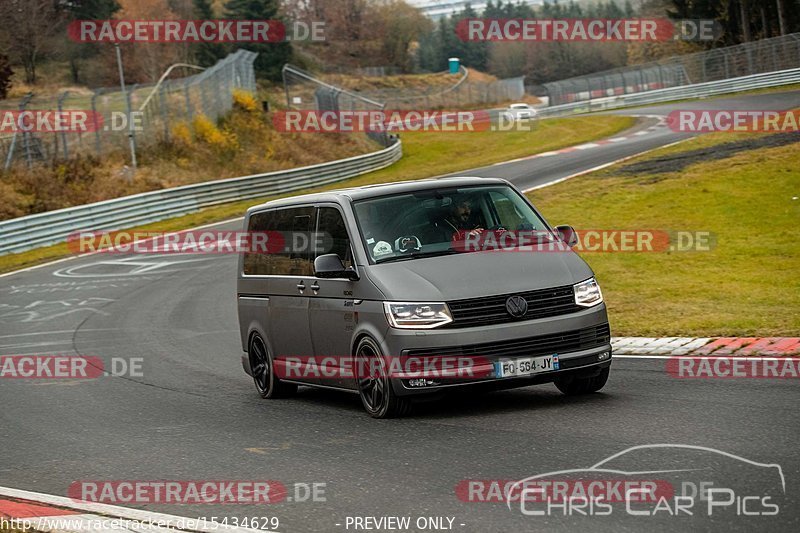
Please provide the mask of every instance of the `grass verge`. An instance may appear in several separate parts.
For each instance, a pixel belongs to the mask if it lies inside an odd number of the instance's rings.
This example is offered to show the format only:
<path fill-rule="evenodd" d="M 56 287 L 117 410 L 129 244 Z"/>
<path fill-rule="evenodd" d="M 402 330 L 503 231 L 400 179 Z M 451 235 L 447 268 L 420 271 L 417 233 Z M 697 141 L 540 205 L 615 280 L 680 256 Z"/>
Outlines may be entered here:
<path fill-rule="evenodd" d="M 633 125 L 636 119 L 620 116 L 587 116 L 581 117 L 540 121 L 531 133 L 519 131 L 500 133 L 483 132 L 469 133 L 409 133 L 402 136 L 404 152 L 403 159 L 391 167 L 320 188 L 294 192 L 283 196 L 296 195 L 311 191 L 421 178 L 477 167 L 611 136 Z M 248 207 L 278 196 L 221 205 L 202 210 L 196 213 L 136 228 L 147 231 L 171 231 L 184 229 L 241 216 Z M 64 243 L 20 253 L 0 256 L 0 272 L 6 272 L 69 256 L 70 252 Z"/>
<path fill-rule="evenodd" d="M 716 245 L 709 252 L 587 253 L 583 255 L 597 274 L 606 296 L 614 335 L 671 336 L 796 336 L 800 329 L 800 262 L 795 233 L 800 217 L 800 172 L 797 141 L 784 145 L 767 139 L 763 134 L 733 135 L 724 133 L 700 137 L 567 182 L 533 192 L 529 196 L 553 224 L 568 223 L 579 229 L 650 229 L 712 231 Z"/>

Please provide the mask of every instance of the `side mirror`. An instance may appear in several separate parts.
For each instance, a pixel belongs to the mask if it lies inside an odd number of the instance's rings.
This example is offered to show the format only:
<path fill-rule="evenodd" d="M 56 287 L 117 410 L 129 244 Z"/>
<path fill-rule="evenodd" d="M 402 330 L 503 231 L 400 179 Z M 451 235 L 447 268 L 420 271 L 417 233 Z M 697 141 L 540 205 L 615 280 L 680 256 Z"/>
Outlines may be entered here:
<path fill-rule="evenodd" d="M 358 273 L 351 267 L 346 269 L 341 260 L 337 254 L 327 254 L 319 256 L 315 259 L 314 264 L 315 276 L 324 279 L 347 279 L 354 281 L 359 279 Z"/>
<path fill-rule="evenodd" d="M 562 225 L 555 228 L 558 233 L 561 240 L 565 242 L 568 246 L 573 247 L 578 243 L 578 236 L 576 232 L 573 227 L 566 225 Z"/>

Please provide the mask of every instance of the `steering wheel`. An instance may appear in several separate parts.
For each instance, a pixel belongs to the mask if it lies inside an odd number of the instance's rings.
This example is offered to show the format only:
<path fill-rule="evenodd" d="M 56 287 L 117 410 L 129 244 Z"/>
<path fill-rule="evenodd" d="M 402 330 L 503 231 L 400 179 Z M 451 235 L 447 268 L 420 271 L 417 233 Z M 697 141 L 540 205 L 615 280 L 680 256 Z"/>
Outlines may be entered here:
<path fill-rule="evenodd" d="M 502 224 L 498 224 L 491 227 L 487 228 L 487 231 L 509 231 Z"/>

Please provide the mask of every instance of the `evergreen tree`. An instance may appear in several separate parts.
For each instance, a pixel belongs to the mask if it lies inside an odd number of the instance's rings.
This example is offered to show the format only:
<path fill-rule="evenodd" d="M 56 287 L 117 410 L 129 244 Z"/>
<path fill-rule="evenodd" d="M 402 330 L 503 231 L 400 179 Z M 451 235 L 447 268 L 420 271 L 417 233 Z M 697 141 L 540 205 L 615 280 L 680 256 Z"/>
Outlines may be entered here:
<path fill-rule="evenodd" d="M 13 75 L 13 71 L 10 65 L 8 56 L 0 53 L 0 100 L 6 98 L 11 85 L 11 78 Z"/>
<path fill-rule="evenodd" d="M 193 52 L 196 62 L 200 65 L 206 67 L 212 66 L 219 60 L 227 55 L 227 50 L 225 44 L 221 43 L 211 43 L 204 42 L 193 45 Z M 194 16 L 200 20 L 211 20 L 215 19 L 214 13 L 210 0 L 193 0 Z"/>
<path fill-rule="evenodd" d="M 237 43 L 237 47 L 252 51 L 259 54 L 254 64 L 257 75 L 261 76 L 273 81 L 280 81 L 282 68 L 289 60 L 291 56 L 291 47 L 289 42 L 272 42 L 270 43 Z M 225 5 L 226 15 L 229 19 L 250 20 L 278 20 L 279 0 L 229 0 Z"/>
<path fill-rule="evenodd" d="M 464 65 L 470 67 L 480 70 L 486 70 L 488 54 L 488 43 L 484 41 L 465 41 L 459 38 L 454 38 L 452 45 L 452 52 L 448 52 L 449 55 L 459 57 Z M 478 18 L 478 13 L 468 3 L 465 8 L 452 22 L 452 26 L 449 33 L 455 37 L 454 29 L 460 20 L 467 19 Z"/>

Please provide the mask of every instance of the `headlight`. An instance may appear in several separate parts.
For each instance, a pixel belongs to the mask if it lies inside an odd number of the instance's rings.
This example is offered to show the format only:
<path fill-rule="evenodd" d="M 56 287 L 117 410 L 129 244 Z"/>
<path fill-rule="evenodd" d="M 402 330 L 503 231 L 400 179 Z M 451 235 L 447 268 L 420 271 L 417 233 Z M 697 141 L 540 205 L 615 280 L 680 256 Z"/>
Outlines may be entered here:
<path fill-rule="evenodd" d="M 384 307 L 385 313 L 389 322 L 392 327 L 406 329 L 428 329 L 438 327 L 450 323 L 453 319 L 448 307 L 446 303 L 418 303 L 384 302 Z"/>
<path fill-rule="evenodd" d="M 594 278 L 574 285 L 575 303 L 580 306 L 587 307 L 591 307 L 600 303 L 603 301 L 602 293 L 598 284 Z"/>

